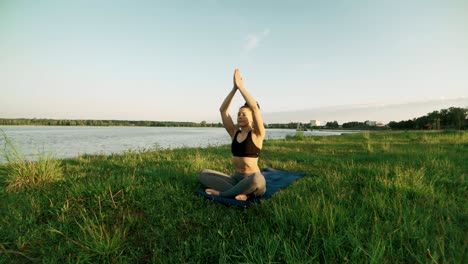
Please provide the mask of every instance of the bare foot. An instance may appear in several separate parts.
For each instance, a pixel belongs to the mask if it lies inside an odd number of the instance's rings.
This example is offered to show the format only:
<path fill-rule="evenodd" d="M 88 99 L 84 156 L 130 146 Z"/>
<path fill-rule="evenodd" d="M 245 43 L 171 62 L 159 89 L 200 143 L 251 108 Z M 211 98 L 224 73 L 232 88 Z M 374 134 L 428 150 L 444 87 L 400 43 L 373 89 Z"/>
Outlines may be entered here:
<path fill-rule="evenodd" d="M 235 199 L 241 201 L 246 201 L 248 198 L 248 196 L 244 194 L 240 194 L 236 196 L 235 195 Z"/>
<path fill-rule="evenodd" d="M 206 189 L 205 192 L 206 193 L 210 195 L 217 196 L 219 196 L 219 191 L 212 189 Z"/>

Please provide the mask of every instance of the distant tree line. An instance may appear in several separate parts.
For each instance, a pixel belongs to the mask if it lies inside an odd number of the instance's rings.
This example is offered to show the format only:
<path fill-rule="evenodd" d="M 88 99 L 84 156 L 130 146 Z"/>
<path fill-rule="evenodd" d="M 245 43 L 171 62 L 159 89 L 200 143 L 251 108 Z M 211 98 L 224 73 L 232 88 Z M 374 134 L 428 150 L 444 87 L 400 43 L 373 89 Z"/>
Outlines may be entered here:
<path fill-rule="evenodd" d="M 336 129 L 340 127 L 337 121 L 332 121 L 334 122 L 328 122 L 325 124 L 325 128 Z"/>
<path fill-rule="evenodd" d="M 388 124 L 384 126 L 377 126 L 368 122 L 353 121 L 344 123 L 340 126 L 337 121 L 327 122 L 324 126 L 312 127 L 310 124 L 297 122 L 283 123 L 274 123 L 267 126 L 269 128 L 300 129 L 335 129 L 339 128 L 344 129 L 375 130 L 398 129 L 459 129 L 459 130 L 468 128 L 468 108 L 449 107 L 451 108 L 431 112 L 424 116 L 407 120 L 400 121 L 398 122 L 392 121 Z"/>
<path fill-rule="evenodd" d="M 383 125 L 382 126 L 372 125 L 368 124 L 370 123 L 364 122 L 353 121 L 351 122 L 343 123 L 342 128 L 345 129 L 349 129 L 368 130 L 384 130 L 388 129 L 388 127 Z"/>
<path fill-rule="evenodd" d="M 296 122 L 264 124 L 265 127 L 270 128 L 297 129 L 335 129 L 339 128 L 346 129 L 364 129 L 368 130 L 395 129 L 459 129 L 459 130 L 468 128 L 468 108 L 449 107 L 451 108 L 431 112 L 424 116 L 398 122 L 392 121 L 384 127 L 379 127 L 374 125 L 370 125 L 366 122 L 353 121 L 344 123 L 340 126 L 337 121 L 327 122 L 325 126 L 313 127 L 307 123 Z M 117 120 L 78 120 L 38 119 L 27 119 L 23 118 L 15 119 L 0 118 L 0 125 L 33 125 L 56 126 L 133 126 L 156 127 L 223 127 L 222 123 L 207 123 L 205 120 L 199 123 L 195 122 L 161 121 L 139 121 Z"/>
<path fill-rule="evenodd" d="M 295 129 L 299 127 L 297 126 L 302 126 L 302 123 L 295 122 L 291 122 L 289 123 L 274 123 L 266 125 L 264 125 L 268 128 L 273 128 L 290 129 Z"/>
<path fill-rule="evenodd" d="M 323 126 L 313 126 L 309 123 L 294 122 L 286 123 L 278 123 L 268 124 L 267 127 L 270 128 L 294 129 L 299 129 L 297 130 L 306 129 L 336 129 L 340 128 L 359 129 L 373 129 L 373 127 L 361 122 L 354 122 L 344 123 L 341 127 L 337 121 L 330 121 L 332 122 L 328 122 Z"/>
<path fill-rule="evenodd" d="M 68 120 L 46 119 L 35 119 L 37 118 L 29 119 L 22 118 L 18 119 L 12 119 L 0 118 L 0 125 L 30 125 L 53 126 L 133 126 L 156 127 L 222 127 L 222 123 L 207 123 L 205 120 L 199 123 L 193 122 L 162 121 L 140 121 L 118 120 Z"/>
<path fill-rule="evenodd" d="M 389 122 L 385 127 L 381 127 L 371 126 L 364 122 L 360 122 L 352 121 L 354 122 L 343 123 L 342 128 L 345 129 L 394 129 L 398 130 L 403 129 L 407 130 L 420 129 L 456 129 L 460 130 L 468 128 L 468 108 L 449 107 L 451 108 L 431 112 L 426 115 L 420 117 L 407 120 L 403 120 L 398 122 L 394 121 Z"/>
<path fill-rule="evenodd" d="M 424 116 L 403 121 L 398 122 L 392 121 L 387 125 L 392 129 L 453 129 L 462 130 L 468 128 L 468 108 L 451 107 L 447 109 L 442 109 L 439 111 L 434 111 Z"/>

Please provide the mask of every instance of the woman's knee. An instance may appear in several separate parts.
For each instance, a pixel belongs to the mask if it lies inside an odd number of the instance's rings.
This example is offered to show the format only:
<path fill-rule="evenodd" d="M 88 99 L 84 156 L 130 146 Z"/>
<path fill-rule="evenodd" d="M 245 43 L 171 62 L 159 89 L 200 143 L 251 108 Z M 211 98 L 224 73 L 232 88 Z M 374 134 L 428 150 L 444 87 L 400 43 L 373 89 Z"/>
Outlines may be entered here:
<path fill-rule="evenodd" d="M 222 174 L 219 172 L 214 170 L 208 169 L 203 169 L 201 170 L 199 175 L 208 175 L 213 174 L 217 175 L 218 174 Z"/>
<path fill-rule="evenodd" d="M 259 186 L 265 186 L 266 184 L 265 178 L 261 173 L 257 173 L 253 175 L 253 182 Z"/>
<path fill-rule="evenodd" d="M 210 170 L 206 169 L 202 169 L 200 172 L 200 174 L 204 174 L 208 172 Z"/>
<path fill-rule="evenodd" d="M 266 191 L 266 182 L 264 176 L 261 174 L 259 173 L 254 175 L 254 180 L 253 180 L 256 187 L 256 189 L 254 193 L 252 193 L 256 196 L 262 196 Z"/>
<path fill-rule="evenodd" d="M 198 177 L 199 181 L 205 184 L 209 182 L 214 178 L 216 178 L 216 177 L 219 173 L 213 170 L 208 169 L 205 169 L 201 170 Z"/>
<path fill-rule="evenodd" d="M 204 170 L 201 170 L 198 176 L 199 181 L 202 182 L 203 182 L 204 178 L 205 180 L 207 175 L 208 175 L 208 170 L 206 169 L 202 169 Z"/>

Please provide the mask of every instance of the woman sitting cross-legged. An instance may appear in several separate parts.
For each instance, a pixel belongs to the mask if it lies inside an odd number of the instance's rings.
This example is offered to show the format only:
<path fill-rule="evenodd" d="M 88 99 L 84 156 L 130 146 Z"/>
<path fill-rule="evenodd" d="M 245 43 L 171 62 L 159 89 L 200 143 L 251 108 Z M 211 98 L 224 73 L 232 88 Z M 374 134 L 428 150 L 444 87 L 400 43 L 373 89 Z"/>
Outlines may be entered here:
<path fill-rule="evenodd" d="M 209 188 L 204 191 L 208 194 L 216 196 L 233 197 L 238 200 L 247 200 L 249 196 L 262 196 L 266 190 L 266 185 L 264 176 L 262 175 L 258 166 L 258 158 L 262 147 L 265 134 L 265 130 L 259 106 L 249 92 L 245 88 L 239 71 L 237 68 L 234 72 L 234 86 L 221 105 L 220 110 L 223 124 L 226 130 L 232 139 L 231 150 L 233 157 L 234 175 L 230 176 L 214 170 L 205 169 L 200 172 L 199 179 L 202 184 Z M 235 94 L 238 90 L 247 103 L 239 109 L 237 116 L 237 127 L 228 112 L 229 107 Z"/>

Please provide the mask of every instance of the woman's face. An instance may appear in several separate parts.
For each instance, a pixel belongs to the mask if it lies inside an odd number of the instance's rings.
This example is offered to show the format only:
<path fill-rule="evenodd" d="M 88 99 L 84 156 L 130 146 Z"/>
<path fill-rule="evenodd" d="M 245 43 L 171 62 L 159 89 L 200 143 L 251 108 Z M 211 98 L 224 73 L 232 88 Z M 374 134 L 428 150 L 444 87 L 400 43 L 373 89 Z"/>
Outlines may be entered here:
<path fill-rule="evenodd" d="M 242 127 L 243 126 L 251 126 L 253 122 L 252 113 L 252 111 L 247 107 L 241 107 L 238 112 L 237 121 L 238 125 Z"/>

